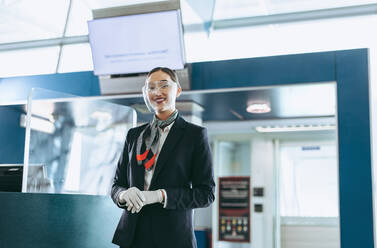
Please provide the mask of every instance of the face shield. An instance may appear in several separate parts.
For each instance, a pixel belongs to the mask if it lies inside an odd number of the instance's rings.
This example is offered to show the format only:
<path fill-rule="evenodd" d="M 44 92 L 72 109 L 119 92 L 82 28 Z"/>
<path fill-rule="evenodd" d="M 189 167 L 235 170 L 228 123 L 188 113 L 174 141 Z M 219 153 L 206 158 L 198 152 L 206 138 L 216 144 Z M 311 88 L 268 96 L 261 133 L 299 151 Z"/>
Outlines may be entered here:
<path fill-rule="evenodd" d="M 145 84 L 142 88 L 142 90 L 144 101 L 147 107 L 150 112 L 154 113 L 154 110 L 151 103 L 150 102 L 148 94 L 147 86 Z"/>
<path fill-rule="evenodd" d="M 174 82 L 167 80 L 160 80 L 162 81 L 150 82 L 145 84 L 142 88 L 143 95 L 144 101 L 149 111 L 153 113 L 155 112 L 155 110 L 150 100 L 150 95 L 154 95 L 156 94 L 163 93 L 169 95 L 169 93 L 170 89 L 174 87 L 175 83 L 178 87 L 178 84 Z"/>

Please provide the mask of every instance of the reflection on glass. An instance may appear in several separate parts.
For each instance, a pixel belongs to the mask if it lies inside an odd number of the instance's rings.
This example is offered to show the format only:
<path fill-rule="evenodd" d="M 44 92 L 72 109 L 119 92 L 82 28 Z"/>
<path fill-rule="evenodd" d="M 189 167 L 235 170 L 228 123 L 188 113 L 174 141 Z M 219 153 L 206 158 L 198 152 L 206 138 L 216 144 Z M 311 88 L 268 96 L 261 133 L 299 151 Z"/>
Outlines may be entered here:
<path fill-rule="evenodd" d="M 109 193 L 110 188 L 118 159 L 120 155 L 127 130 L 133 126 L 135 117 L 134 110 L 128 107 L 103 101 L 93 100 L 76 97 L 67 98 L 67 94 L 58 98 L 57 93 L 38 89 L 33 91 L 31 100 L 28 104 L 28 118 L 26 118 L 27 131 L 30 136 L 27 143 L 28 146 L 25 165 L 29 165 L 26 170 L 28 177 L 33 174 L 33 180 L 27 179 L 25 191 L 30 192 L 65 193 L 77 193 L 84 194 L 105 195 Z M 45 128 L 36 123 L 50 123 Z M 49 94 L 54 95 L 55 99 L 45 99 Z"/>
<path fill-rule="evenodd" d="M 29 165 L 28 172 L 27 186 L 28 192 L 52 193 L 54 192 L 54 186 L 52 180 L 47 177 L 46 170 L 46 166 L 44 165 L 38 165 L 32 164 L 34 165 Z"/>

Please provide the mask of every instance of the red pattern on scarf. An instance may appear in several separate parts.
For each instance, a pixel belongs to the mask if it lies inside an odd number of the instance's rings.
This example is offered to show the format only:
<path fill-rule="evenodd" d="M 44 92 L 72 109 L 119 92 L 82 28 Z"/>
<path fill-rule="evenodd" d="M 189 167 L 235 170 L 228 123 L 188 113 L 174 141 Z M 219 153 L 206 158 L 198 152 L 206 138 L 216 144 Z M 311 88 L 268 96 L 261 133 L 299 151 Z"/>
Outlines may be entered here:
<path fill-rule="evenodd" d="M 154 154 L 152 158 L 146 163 L 144 164 L 146 165 L 144 165 L 147 170 L 154 164 L 155 160 L 155 158 L 157 154 Z"/>
<path fill-rule="evenodd" d="M 144 165 L 145 169 L 147 169 L 147 170 L 154 164 L 157 153 L 155 154 L 154 154 L 152 158 L 147 162 Z M 150 150 L 149 149 L 144 152 L 144 153 L 139 155 L 138 153 L 137 156 L 136 155 L 138 161 L 142 161 L 146 159 L 148 154 Z"/>
<path fill-rule="evenodd" d="M 145 160 L 149 152 L 149 149 L 147 150 L 142 154 L 141 155 L 137 154 L 137 160 L 140 161 L 141 161 Z"/>

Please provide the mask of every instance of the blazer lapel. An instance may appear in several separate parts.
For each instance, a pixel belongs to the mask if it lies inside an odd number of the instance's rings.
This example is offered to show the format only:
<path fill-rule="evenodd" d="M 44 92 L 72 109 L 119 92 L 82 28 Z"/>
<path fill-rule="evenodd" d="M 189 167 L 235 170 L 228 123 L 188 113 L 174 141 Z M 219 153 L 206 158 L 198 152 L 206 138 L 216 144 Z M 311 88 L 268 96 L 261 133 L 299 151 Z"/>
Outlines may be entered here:
<path fill-rule="evenodd" d="M 169 133 L 162 147 L 160 152 L 152 179 L 150 186 L 151 189 L 154 185 L 157 177 L 161 170 L 168 160 L 173 154 L 173 151 L 176 146 L 177 148 L 177 143 L 181 138 L 182 134 L 183 135 L 186 122 L 182 117 L 178 116 Z"/>
<path fill-rule="evenodd" d="M 132 148 L 132 159 L 131 163 L 132 171 L 133 175 L 131 175 L 131 178 L 134 178 L 134 183 L 136 187 L 140 190 L 144 190 L 144 184 L 145 170 L 143 165 L 138 165 L 136 158 L 136 152 L 137 154 L 136 148 L 137 146 L 136 141 L 135 141 Z M 141 133 L 137 134 L 140 135 L 140 134 Z M 137 140 L 137 139 L 138 138 L 134 139 Z"/>

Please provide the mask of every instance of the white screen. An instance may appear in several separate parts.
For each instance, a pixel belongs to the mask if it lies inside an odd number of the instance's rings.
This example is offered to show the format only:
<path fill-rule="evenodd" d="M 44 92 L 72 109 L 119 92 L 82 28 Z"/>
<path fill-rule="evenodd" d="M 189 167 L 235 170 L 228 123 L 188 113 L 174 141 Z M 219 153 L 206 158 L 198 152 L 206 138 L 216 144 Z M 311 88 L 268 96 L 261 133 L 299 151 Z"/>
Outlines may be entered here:
<path fill-rule="evenodd" d="M 160 66 L 168 67 L 172 69 L 182 69 L 184 66 L 182 43 L 182 36 L 180 19 L 178 10 L 169 11 L 118 17 L 92 20 L 88 22 L 89 32 L 89 38 L 91 46 L 94 66 L 94 71 L 96 75 L 122 74 L 147 72 L 155 67 Z"/>

